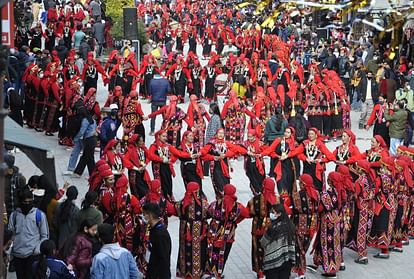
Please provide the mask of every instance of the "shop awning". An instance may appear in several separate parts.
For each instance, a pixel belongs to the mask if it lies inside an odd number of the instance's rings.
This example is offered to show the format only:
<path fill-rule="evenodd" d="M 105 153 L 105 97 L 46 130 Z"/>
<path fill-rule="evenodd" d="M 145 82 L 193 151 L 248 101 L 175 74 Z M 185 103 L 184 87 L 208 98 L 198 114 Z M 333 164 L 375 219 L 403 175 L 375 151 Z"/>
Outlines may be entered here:
<path fill-rule="evenodd" d="M 30 160 L 40 169 L 52 185 L 56 185 L 56 178 L 54 158 L 52 151 L 44 144 L 39 141 L 29 132 L 20 126 L 13 120 L 9 117 L 6 116 L 4 126 L 5 131 L 4 140 L 5 144 L 12 145 L 18 147 L 21 151 L 25 153 Z"/>

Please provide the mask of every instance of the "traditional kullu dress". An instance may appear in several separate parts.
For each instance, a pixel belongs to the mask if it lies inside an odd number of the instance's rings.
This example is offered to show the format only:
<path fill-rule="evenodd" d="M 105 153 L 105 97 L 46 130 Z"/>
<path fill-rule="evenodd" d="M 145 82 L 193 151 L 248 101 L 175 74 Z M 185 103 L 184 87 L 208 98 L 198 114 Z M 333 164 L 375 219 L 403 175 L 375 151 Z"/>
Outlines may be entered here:
<path fill-rule="evenodd" d="M 34 109 L 32 125 L 36 128 L 40 130 L 42 130 L 44 126 L 44 113 L 46 112 L 45 108 L 47 100 L 46 97 L 48 94 L 50 86 L 49 77 L 50 79 L 50 72 L 45 72 L 43 77 L 40 82 L 40 86 L 36 96 Z"/>
<path fill-rule="evenodd" d="M 208 238 L 208 256 L 207 271 L 215 277 L 219 279 L 222 278 L 226 262 L 230 253 L 233 244 L 235 240 L 235 234 L 238 222 L 239 222 L 244 218 L 249 218 L 249 211 L 242 205 L 236 201 L 237 199 L 234 195 L 236 190 L 234 189 L 232 202 L 226 199 L 227 194 L 225 193 L 224 199 L 217 200 L 210 204 L 208 211 L 211 218 L 212 218 L 209 225 Z"/>
<path fill-rule="evenodd" d="M 245 132 L 246 118 L 245 114 L 247 114 L 254 119 L 256 116 L 246 108 L 246 107 L 237 97 L 236 93 L 232 90 L 230 93 L 230 99 L 225 103 L 220 117 L 224 120 L 224 124 L 226 140 L 232 143 L 237 144 L 243 144 L 244 132 Z"/>
<path fill-rule="evenodd" d="M 179 242 L 177 268 L 177 277 L 189 279 L 189 278 L 200 279 L 204 274 L 207 261 L 207 238 L 208 224 L 207 222 L 209 205 L 206 197 L 199 189 L 199 185 L 194 182 L 190 182 L 187 186 L 187 190 L 183 200 L 174 204 L 174 215 L 178 216 L 180 220 L 179 235 Z"/>
<path fill-rule="evenodd" d="M 57 79 L 57 75 L 56 77 L 51 78 L 50 88 L 46 97 L 46 107 L 45 124 L 44 126 L 46 133 L 53 133 L 59 131 L 59 122 L 58 118 L 59 114 L 59 107 L 62 101 L 61 96 L 63 92 L 63 87 Z"/>
<path fill-rule="evenodd" d="M 315 242 L 315 248 L 313 260 L 316 265 L 322 266 L 324 272 L 330 274 L 335 274 L 339 269 L 342 260 L 341 249 L 341 236 L 340 232 L 341 220 L 342 218 L 338 203 L 338 195 L 336 189 L 332 188 L 322 192 L 320 201 L 322 210 L 319 216 L 319 230 Z"/>
<path fill-rule="evenodd" d="M 190 105 L 188 106 L 187 117 L 188 130 L 192 130 L 194 137 L 194 141 L 201 149 L 204 145 L 206 125 L 204 118 L 205 117 L 207 121 L 210 121 L 210 116 L 203 105 L 197 103 L 197 98 L 194 98 L 193 94 L 190 98 Z"/>
<path fill-rule="evenodd" d="M 249 140 L 245 141 L 244 148 L 245 146 L 246 151 L 244 154 L 245 156 L 244 165 L 247 177 L 249 178 L 251 191 L 252 191 L 253 195 L 259 195 L 262 191 L 263 180 L 265 179 L 265 167 L 264 163 L 263 158 L 254 156 L 259 155 L 263 152 L 264 145 L 263 147 L 263 142 L 256 138 L 253 143 Z M 249 130 L 249 134 L 255 133 L 255 131 Z M 248 155 L 249 152 L 253 155 Z"/>
<path fill-rule="evenodd" d="M 306 140 L 298 147 L 295 150 L 291 156 L 297 156 L 299 160 L 303 161 L 303 172 L 311 175 L 313 179 L 315 187 L 318 191 L 322 191 L 323 181 L 324 183 L 325 163 L 327 162 L 335 160 L 335 157 L 322 142 L 318 139 L 315 140 L 317 141 L 313 142 Z M 311 161 L 310 164 L 307 160 Z"/>
<path fill-rule="evenodd" d="M 208 101 L 216 99 L 216 91 L 215 82 L 217 75 L 221 74 L 222 73 L 220 69 L 219 68 L 215 66 L 215 62 L 214 60 L 210 60 L 208 64 L 203 70 L 202 75 L 205 80 L 205 85 L 204 96 Z"/>
<path fill-rule="evenodd" d="M 170 100 L 170 104 L 164 106 L 158 110 L 148 115 L 148 118 L 152 118 L 159 114 L 163 114 L 163 120 L 162 124 L 161 129 L 167 131 L 168 143 L 175 147 L 179 147 L 181 138 L 182 121 L 186 118 L 186 114 L 183 110 L 176 106 L 177 102 L 177 98 L 173 95 Z"/>
<path fill-rule="evenodd" d="M 275 177 L 279 194 L 287 193 L 291 196 L 293 186 L 296 182 L 300 167 L 299 160 L 295 157 L 290 155 L 293 154 L 296 147 L 294 132 L 293 130 L 293 136 L 287 139 L 285 137 L 281 138 L 276 138 L 270 146 L 263 153 L 262 151 L 262 156 L 270 156 L 277 159 L 277 161 L 274 169 Z M 280 160 L 280 158 L 285 155 L 289 157 L 284 160 Z"/>
<path fill-rule="evenodd" d="M 195 182 L 199 185 L 202 190 L 202 179 L 204 178 L 203 171 L 202 161 L 200 157 L 192 159 L 191 156 L 199 153 L 200 149 L 197 144 L 193 143 L 186 143 L 186 138 L 189 132 L 190 131 L 186 131 L 183 136 L 183 139 L 181 145 L 181 150 L 190 154 L 190 158 L 180 158 L 181 164 L 181 174 L 183 178 L 185 188 L 189 182 Z"/>
<path fill-rule="evenodd" d="M 165 198 L 169 200 L 173 198 L 173 190 L 172 177 L 175 176 L 175 173 L 173 165 L 177 158 L 190 158 L 190 155 L 186 152 L 181 151 L 177 149 L 173 146 L 167 143 L 161 143 L 156 135 L 156 141 L 150 146 L 149 151 L 149 158 L 152 162 L 152 167 L 153 175 L 154 179 L 160 179 L 161 182 L 162 192 Z"/>
<path fill-rule="evenodd" d="M 150 178 L 146 165 L 150 162 L 148 154 L 148 149 L 144 146 L 137 146 L 136 143 L 138 137 L 137 133 L 129 139 L 128 149 L 124 156 L 124 165 L 128 170 L 128 174 L 129 182 L 131 193 L 139 199 L 143 198 L 147 193 L 149 188 Z M 142 170 L 138 170 L 134 168 L 145 168 Z"/>
<path fill-rule="evenodd" d="M 360 173 L 355 183 L 356 195 L 356 200 L 355 211 L 351 226 L 346 241 L 346 246 L 358 253 L 358 259 L 367 257 L 367 236 L 370 232 L 372 224 L 372 219 L 374 214 L 372 204 L 373 206 L 373 200 L 375 196 L 375 174 L 368 161 L 357 161 L 355 167 L 364 170 L 364 173 Z"/>
<path fill-rule="evenodd" d="M 263 275 L 263 265 L 264 251 L 260 243 L 260 239 L 263 237 L 266 228 L 270 221 L 269 217 L 269 213 L 272 205 L 276 204 L 278 201 L 274 191 L 275 189 L 275 185 L 274 181 L 270 178 L 266 178 L 263 183 L 263 193 L 255 196 L 248 202 L 247 207 L 253 220 L 252 221 L 252 242 L 251 253 L 252 267 L 253 271 L 259 275 Z"/>
<path fill-rule="evenodd" d="M 396 215 L 394 223 L 394 227 L 390 246 L 396 247 L 393 249 L 396 251 L 402 252 L 403 240 L 407 238 L 407 236 L 404 230 L 404 226 L 408 218 L 409 210 L 409 197 L 412 186 L 413 186 L 412 175 L 408 168 L 409 167 L 409 163 L 400 159 L 398 159 L 395 164 L 398 172 L 395 183 L 397 188 L 396 198 L 397 206 Z"/>
<path fill-rule="evenodd" d="M 243 153 L 243 149 L 228 142 L 223 139 L 218 139 L 217 137 L 213 137 L 210 142 L 206 144 L 202 150 L 200 151 L 204 161 L 210 161 L 210 171 L 212 182 L 216 197 L 219 197 L 223 195 L 223 191 L 224 185 L 230 183 L 230 179 L 229 158 L 234 157 L 238 153 Z M 221 156 L 222 154 L 226 157 L 222 159 L 221 157 L 216 162 L 214 159 L 215 156 Z"/>
<path fill-rule="evenodd" d="M 141 212 L 141 208 L 138 200 L 127 192 L 128 180 L 125 175 L 122 175 L 116 183 L 116 188 L 113 198 L 106 194 L 103 198 L 102 203 L 105 208 L 113 217 L 115 228 L 115 238 L 120 245 L 130 251 L 135 255 L 137 247 L 139 246 L 140 222 L 137 217 Z"/>
<path fill-rule="evenodd" d="M 27 68 L 23 77 L 23 81 L 25 82 L 25 93 L 24 114 L 24 118 L 28 126 L 32 128 L 33 117 L 36 97 L 40 88 L 40 79 L 38 76 L 39 68 L 34 64 L 33 64 Z"/>
<path fill-rule="evenodd" d="M 113 149 L 117 146 L 115 145 L 121 144 L 115 139 L 109 141 L 104 150 L 102 158 L 106 161 L 111 168 L 116 180 L 124 173 L 123 154 L 122 154 L 118 152 Z"/>
<path fill-rule="evenodd" d="M 380 143 L 380 147 L 376 148 L 372 148 L 366 151 L 363 155 L 364 159 L 371 163 L 371 167 L 375 170 L 378 171 L 381 166 L 380 160 L 384 158 L 389 157 L 389 153 L 387 147 L 387 146 L 383 138 L 379 135 L 375 135 L 374 138 Z"/>
<path fill-rule="evenodd" d="M 381 249 L 381 254 L 388 254 L 388 251 L 391 240 L 397 208 L 397 202 L 395 196 L 396 187 L 393 173 L 394 169 L 394 159 L 389 157 L 381 159 L 383 165 L 379 172 L 379 181 L 376 182 L 378 188 L 375 199 L 373 224 L 370 235 L 368 237 L 369 246 L 375 247 Z"/>
<path fill-rule="evenodd" d="M 299 178 L 305 187 L 297 191 L 296 187 L 293 188 L 292 197 L 292 220 L 296 228 L 296 260 L 293 269 L 299 276 L 304 275 L 306 271 L 306 254 L 309 248 L 314 235 L 317 231 L 318 223 L 318 217 L 319 195 L 318 191 L 313 187 L 313 180 L 311 176 L 306 173 Z"/>

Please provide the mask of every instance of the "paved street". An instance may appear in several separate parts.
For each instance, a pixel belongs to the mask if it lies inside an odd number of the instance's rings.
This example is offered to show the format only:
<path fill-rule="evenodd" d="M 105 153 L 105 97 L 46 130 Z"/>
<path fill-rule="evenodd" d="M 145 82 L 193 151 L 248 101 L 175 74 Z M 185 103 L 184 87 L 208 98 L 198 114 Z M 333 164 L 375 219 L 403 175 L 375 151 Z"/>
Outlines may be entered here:
<path fill-rule="evenodd" d="M 353 261 L 357 254 L 347 249 L 344 250 L 346 266 L 346 271 L 338 273 L 338 278 L 350 279 L 361 278 L 377 279 L 384 278 L 394 278 L 405 279 L 414 278 L 414 267 L 412 266 L 414 259 L 414 243 L 410 246 L 404 248 L 404 254 L 392 253 L 390 260 L 378 260 L 371 257 L 377 251 L 369 250 L 369 265 L 357 265 Z M 251 248 L 251 237 L 250 233 L 251 225 L 251 220 L 245 220 L 239 225 L 236 235 L 236 241 L 231 252 L 225 271 L 226 278 L 234 279 L 255 278 L 255 274 L 251 270 L 250 252 Z M 62 176 L 62 172 L 66 170 L 69 157 L 71 151 L 57 144 L 57 137 L 48 137 L 41 133 L 37 133 L 33 130 L 29 130 L 38 140 L 48 145 L 53 152 L 55 159 L 58 185 L 63 185 L 64 181 L 68 181 L 72 184 L 77 186 L 80 192 L 78 203 L 80 204 L 82 198 L 87 190 L 87 170 L 80 179 L 78 179 Z M 232 182 L 237 188 L 238 200 L 245 205 L 251 197 L 251 194 L 248 183 L 248 179 L 244 173 L 242 161 L 232 162 L 234 171 L 231 175 L 232 177 Z M 173 240 L 172 267 L 173 274 L 175 274 L 176 259 L 178 252 L 178 228 L 179 222 L 177 218 L 171 217 L 169 224 L 169 231 Z M 16 153 L 16 165 L 19 166 L 24 175 L 28 178 L 32 175 L 41 173 L 23 153 Z M 358 137 L 357 144 L 361 151 L 365 151 L 369 147 L 370 143 L 369 138 L 373 131 L 362 131 L 355 128 L 353 130 Z M 179 162 L 175 167 L 177 175 L 174 179 L 174 194 L 177 199 L 182 198 L 184 193 L 184 189 L 180 173 Z M 210 178 L 206 177 L 203 182 L 203 188 L 208 197 L 209 201 L 213 200 L 214 194 Z M 98 100 L 102 105 L 106 98 L 106 92 L 100 83 L 100 89 L 98 93 Z M 358 113 L 352 113 L 352 123 L 353 127 L 358 127 L 357 123 Z M 142 105 L 145 114 L 150 113 L 150 105 L 145 101 Z M 331 151 L 340 143 L 330 142 L 328 146 Z M 320 274 L 313 274 L 307 273 L 307 278 L 320 278 Z M 145 139 L 148 147 L 155 138 L 149 136 Z M 148 134 L 149 128 L 149 120 L 145 124 L 145 128 Z M 161 124 L 161 120 L 159 116 L 157 119 L 157 129 Z M 328 170 L 332 170 L 335 164 L 331 163 L 328 166 Z M 186 111 L 188 104 L 180 105 Z M 96 151 L 96 160 L 100 154 Z M 12 273 L 10 278 L 14 278 Z"/>

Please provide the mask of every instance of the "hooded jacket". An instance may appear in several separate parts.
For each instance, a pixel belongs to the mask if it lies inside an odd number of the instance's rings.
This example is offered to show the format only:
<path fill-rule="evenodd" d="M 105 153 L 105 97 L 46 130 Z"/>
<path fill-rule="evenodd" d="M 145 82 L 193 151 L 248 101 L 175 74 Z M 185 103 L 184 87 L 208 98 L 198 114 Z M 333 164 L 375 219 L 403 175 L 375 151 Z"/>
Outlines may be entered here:
<path fill-rule="evenodd" d="M 127 249 L 120 247 L 118 243 L 113 243 L 111 244 L 106 244 L 102 247 L 100 251 L 93 259 L 91 277 L 91 279 L 137 279 L 139 274 L 137 268 L 136 263 L 132 255 Z"/>

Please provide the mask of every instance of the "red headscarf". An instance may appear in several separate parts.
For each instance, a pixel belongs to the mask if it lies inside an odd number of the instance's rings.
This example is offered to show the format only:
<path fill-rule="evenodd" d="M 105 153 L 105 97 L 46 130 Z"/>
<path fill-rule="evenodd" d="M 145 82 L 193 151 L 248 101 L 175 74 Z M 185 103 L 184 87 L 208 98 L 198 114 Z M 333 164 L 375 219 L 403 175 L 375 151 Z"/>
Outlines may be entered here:
<path fill-rule="evenodd" d="M 161 195 L 161 181 L 158 179 L 153 179 L 149 185 L 149 191 L 146 196 L 146 201 L 149 202 L 154 202 L 158 203 L 160 201 Z"/>
<path fill-rule="evenodd" d="M 108 162 L 112 165 L 116 164 L 115 163 L 115 155 L 112 149 L 119 143 L 118 140 L 114 139 L 113 139 L 109 141 L 105 147 L 103 154 L 107 156 L 108 160 Z"/>
<path fill-rule="evenodd" d="M 349 129 L 345 129 L 347 130 L 344 130 L 344 134 L 345 132 L 350 138 L 350 144 L 355 145 L 356 141 L 356 137 L 354 133 Z"/>
<path fill-rule="evenodd" d="M 348 166 L 343 165 L 339 165 L 337 169 L 337 170 L 343 177 L 343 184 L 346 190 L 350 192 L 355 192 L 355 189 L 353 185 L 353 180 L 349 170 Z"/>
<path fill-rule="evenodd" d="M 86 108 L 88 111 L 92 111 L 93 108 L 96 102 L 96 88 L 93 88 L 93 87 L 89 89 L 84 99 L 84 104 Z"/>
<path fill-rule="evenodd" d="M 196 95 L 191 95 L 190 98 L 190 105 L 188 106 L 187 117 L 188 115 L 189 125 L 190 127 L 194 125 L 194 111 L 197 113 L 198 119 L 202 119 L 203 116 L 202 116 L 200 108 L 198 103 L 198 99 Z"/>
<path fill-rule="evenodd" d="M 302 183 L 306 190 L 306 192 L 308 196 L 309 197 L 315 201 L 318 201 L 319 199 L 318 191 L 314 188 L 314 184 L 312 176 L 308 174 L 304 174 L 299 177 L 300 182 Z"/>
<path fill-rule="evenodd" d="M 263 182 L 263 195 L 266 201 L 271 205 L 273 205 L 277 203 L 277 198 L 275 192 L 275 183 L 273 179 L 269 178 L 265 178 Z"/>
<path fill-rule="evenodd" d="M 407 184 L 411 189 L 413 185 L 412 175 L 410 172 L 409 167 L 409 163 L 405 160 L 400 158 L 395 161 L 395 165 L 403 169 L 402 172 L 405 180 Z"/>
<path fill-rule="evenodd" d="M 122 174 L 117 180 L 116 185 L 116 189 L 117 191 L 121 191 L 125 192 L 127 190 L 128 184 L 128 178 L 124 175 L 126 174 Z"/>
<path fill-rule="evenodd" d="M 234 206 L 236 201 L 237 201 L 236 190 L 235 186 L 231 184 L 226 184 L 224 187 L 224 192 L 223 205 L 225 213 L 226 219 L 232 210 Z"/>
<path fill-rule="evenodd" d="M 375 139 L 379 144 L 381 148 L 387 148 L 387 145 L 385 141 L 382 136 L 378 135 L 375 135 L 374 137 Z"/>
<path fill-rule="evenodd" d="M 389 171 L 391 171 L 394 176 L 395 174 L 395 158 L 391 157 L 384 157 L 386 158 L 381 158 L 381 164 L 386 167 Z"/>
<path fill-rule="evenodd" d="M 191 203 L 193 198 L 198 205 L 201 205 L 201 202 L 198 196 L 198 194 L 200 187 L 198 183 L 194 182 L 187 183 L 185 195 L 182 202 L 182 206 L 183 212 Z"/>
<path fill-rule="evenodd" d="M 312 127 L 307 131 L 311 131 L 315 132 L 317 140 L 319 138 L 320 138 L 321 135 L 319 129 L 315 128 L 316 127 Z"/>
<path fill-rule="evenodd" d="M 231 90 L 229 94 L 229 101 L 233 104 L 234 108 L 238 110 L 240 107 L 239 99 L 238 98 L 237 93 L 233 90 Z"/>
<path fill-rule="evenodd" d="M 332 184 L 333 187 L 337 190 L 338 198 L 338 208 L 341 209 L 342 207 L 342 202 L 345 202 L 347 197 L 346 192 L 343 186 L 343 176 L 338 172 L 330 172 L 328 176 L 328 180 L 330 180 Z"/>
<path fill-rule="evenodd" d="M 177 100 L 178 100 L 177 96 L 174 96 L 174 95 L 170 97 L 170 102 L 167 108 L 166 113 L 165 115 L 166 119 L 172 118 L 175 115 L 177 106 Z"/>
<path fill-rule="evenodd" d="M 359 160 L 355 163 L 356 167 L 357 167 L 363 170 L 369 177 L 371 181 L 369 182 L 371 183 L 375 183 L 376 179 L 375 172 L 375 170 L 371 168 L 371 163 L 366 160 Z M 361 189 L 359 184 L 357 183 L 355 184 L 356 188 L 356 192 L 358 196 L 361 193 L 362 189 Z"/>

